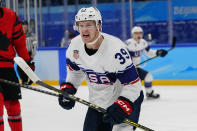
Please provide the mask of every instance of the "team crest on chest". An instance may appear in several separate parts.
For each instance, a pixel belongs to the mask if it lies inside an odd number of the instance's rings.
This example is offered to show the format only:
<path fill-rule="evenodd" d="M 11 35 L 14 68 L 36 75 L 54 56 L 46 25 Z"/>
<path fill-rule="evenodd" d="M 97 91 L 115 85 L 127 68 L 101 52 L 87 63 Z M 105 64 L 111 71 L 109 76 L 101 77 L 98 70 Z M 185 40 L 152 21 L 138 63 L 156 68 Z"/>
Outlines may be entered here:
<path fill-rule="evenodd" d="M 73 50 L 73 57 L 76 59 L 80 58 L 79 57 L 79 50 Z"/>

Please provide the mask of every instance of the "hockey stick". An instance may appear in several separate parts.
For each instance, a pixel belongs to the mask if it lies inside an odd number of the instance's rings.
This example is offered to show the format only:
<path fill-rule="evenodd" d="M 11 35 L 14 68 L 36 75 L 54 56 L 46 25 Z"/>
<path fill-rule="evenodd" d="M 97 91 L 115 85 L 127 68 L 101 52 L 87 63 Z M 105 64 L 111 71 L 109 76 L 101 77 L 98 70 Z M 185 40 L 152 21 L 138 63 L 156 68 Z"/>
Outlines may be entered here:
<path fill-rule="evenodd" d="M 174 49 L 174 48 L 176 44 L 176 37 L 173 37 L 172 44 L 171 48 L 166 51 L 168 52 Z M 153 59 L 158 57 L 160 56 L 155 56 L 153 57 L 148 59 L 136 65 L 137 66 L 138 66 Z"/>
<path fill-rule="evenodd" d="M 0 82 L 5 83 L 19 87 L 21 87 L 35 91 L 49 95 L 55 96 L 58 97 L 59 95 L 58 94 L 43 90 L 35 88 L 31 86 L 18 83 L 11 81 L 10 81 L 3 79 L 0 78 Z"/>
<path fill-rule="evenodd" d="M 32 81 L 42 86 L 58 93 L 64 96 L 65 97 L 69 98 L 73 100 L 83 104 L 100 112 L 104 113 L 104 114 L 108 112 L 105 109 L 98 106 L 82 99 L 74 96 L 63 91 L 58 89 L 43 82 L 39 79 L 39 78 L 31 69 L 22 58 L 18 57 L 15 57 L 14 60 L 18 65 L 27 75 Z M 136 127 L 141 129 L 145 131 L 155 131 L 149 128 L 134 122 L 133 122 L 130 120 L 126 118 L 125 119 L 123 122 Z"/>

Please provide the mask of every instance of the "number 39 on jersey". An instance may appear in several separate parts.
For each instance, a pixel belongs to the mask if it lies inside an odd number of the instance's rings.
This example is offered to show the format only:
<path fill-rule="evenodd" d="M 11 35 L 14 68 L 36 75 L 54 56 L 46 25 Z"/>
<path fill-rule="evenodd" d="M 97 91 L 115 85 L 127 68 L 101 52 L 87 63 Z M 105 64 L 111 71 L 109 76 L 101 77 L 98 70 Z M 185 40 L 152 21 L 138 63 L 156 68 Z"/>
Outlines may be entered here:
<path fill-rule="evenodd" d="M 124 64 L 126 61 L 126 59 L 130 59 L 130 58 L 129 54 L 125 51 L 126 50 L 122 48 L 119 50 L 121 51 L 115 54 L 115 59 L 118 59 L 120 63 L 120 64 Z"/>

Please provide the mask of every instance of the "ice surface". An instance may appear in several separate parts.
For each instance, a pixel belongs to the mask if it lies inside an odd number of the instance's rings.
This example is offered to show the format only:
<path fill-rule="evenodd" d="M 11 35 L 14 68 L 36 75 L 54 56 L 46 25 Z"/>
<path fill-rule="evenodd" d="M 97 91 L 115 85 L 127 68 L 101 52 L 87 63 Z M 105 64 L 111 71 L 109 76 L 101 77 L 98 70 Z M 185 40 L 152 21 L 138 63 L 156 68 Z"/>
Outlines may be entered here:
<path fill-rule="evenodd" d="M 142 106 L 142 110 L 139 123 L 153 129 L 157 131 L 197 131 L 197 86 L 155 86 L 155 91 L 161 93 L 161 98 L 158 100 L 145 100 Z M 85 115 L 87 108 L 86 106 L 79 103 L 76 103 L 75 109 L 67 111 L 61 108 L 58 104 L 57 97 L 47 95 L 43 94 L 33 91 L 25 89 L 22 89 L 23 99 L 21 100 L 23 123 L 23 127 L 24 131 L 82 131 L 83 123 Z M 77 96 L 82 98 L 88 101 L 88 91 L 87 87 L 83 86 L 78 90 Z M 5 131 L 10 131 L 8 124 L 6 120 L 6 115 L 4 115 L 5 123 Z M 46 88 L 40 87 L 35 87 L 40 89 L 44 89 Z M 139 128 L 137 131 L 141 131 Z"/>

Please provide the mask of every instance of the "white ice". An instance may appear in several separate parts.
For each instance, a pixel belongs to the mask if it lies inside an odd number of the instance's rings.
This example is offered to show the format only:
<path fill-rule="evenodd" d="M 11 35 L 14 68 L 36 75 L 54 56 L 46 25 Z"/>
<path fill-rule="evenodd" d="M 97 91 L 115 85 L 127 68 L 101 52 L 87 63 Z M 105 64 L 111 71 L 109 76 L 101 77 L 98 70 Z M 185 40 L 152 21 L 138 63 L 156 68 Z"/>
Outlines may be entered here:
<path fill-rule="evenodd" d="M 155 86 L 155 91 L 161 94 L 161 98 L 158 100 L 146 100 L 143 102 L 141 114 L 139 123 L 155 130 L 156 131 L 197 131 L 197 86 Z M 23 123 L 23 127 L 24 131 L 82 131 L 83 127 L 83 123 L 85 115 L 87 108 L 86 106 L 79 103 L 76 103 L 75 109 L 67 111 L 61 108 L 58 104 L 57 97 L 47 95 L 26 89 L 22 89 L 23 99 L 21 100 Z M 77 96 L 86 100 L 88 100 L 88 90 L 86 86 L 82 86 L 78 91 Z M 7 121 L 5 120 L 5 130 L 10 131 Z M 41 89 L 45 89 L 42 87 L 35 87 Z M 7 119 L 5 114 L 4 119 Z M 137 131 L 141 131 L 139 128 Z"/>

